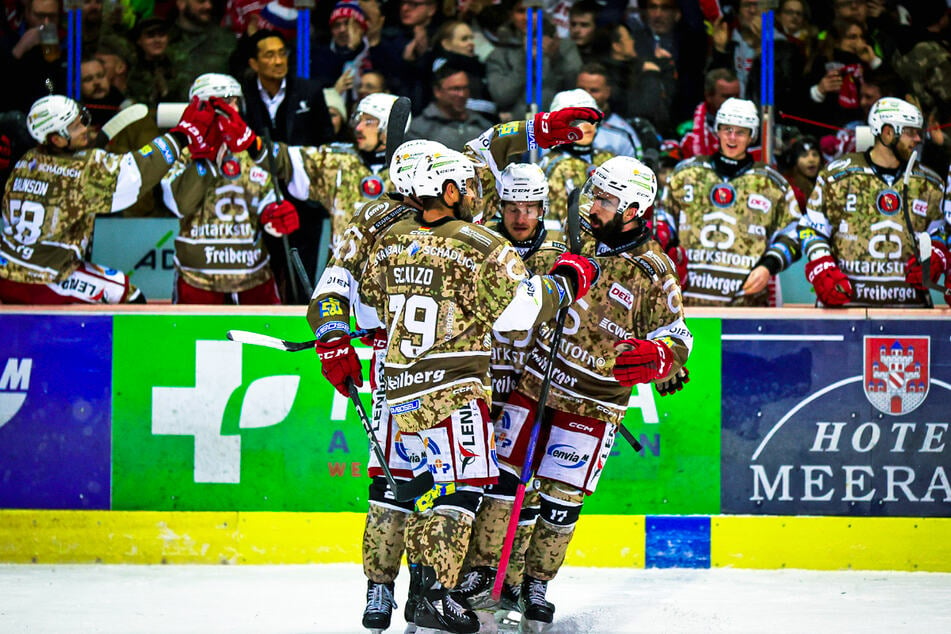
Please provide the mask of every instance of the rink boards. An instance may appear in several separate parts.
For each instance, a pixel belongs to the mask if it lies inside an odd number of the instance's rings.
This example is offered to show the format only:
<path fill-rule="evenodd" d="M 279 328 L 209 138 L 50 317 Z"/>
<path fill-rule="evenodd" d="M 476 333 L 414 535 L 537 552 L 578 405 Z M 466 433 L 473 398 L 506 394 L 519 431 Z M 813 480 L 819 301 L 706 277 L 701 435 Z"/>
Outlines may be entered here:
<path fill-rule="evenodd" d="M 76 310 L 29 311 L 2 306 L 0 354 L 0 561 L 22 562 L 235 563 L 357 562 L 366 503 L 366 440 L 351 407 L 321 377 L 311 352 L 289 353 L 227 342 L 228 329 L 244 329 L 292 340 L 311 339 L 301 308 L 183 311 L 175 307 L 149 306 L 108 312 Z M 951 311 L 823 311 L 789 308 L 770 310 L 690 311 L 688 322 L 697 340 L 689 364 L 692 380 L 683 392 L 662 399 L 644 386 L 634 392 L 625 424 L 645 446 L 639 454 L 618 438 L 594 496 L 588 499 L 568 556 L 568 565 L 603 566 L 870 569 L 951 571 L 951 407 Z"/>

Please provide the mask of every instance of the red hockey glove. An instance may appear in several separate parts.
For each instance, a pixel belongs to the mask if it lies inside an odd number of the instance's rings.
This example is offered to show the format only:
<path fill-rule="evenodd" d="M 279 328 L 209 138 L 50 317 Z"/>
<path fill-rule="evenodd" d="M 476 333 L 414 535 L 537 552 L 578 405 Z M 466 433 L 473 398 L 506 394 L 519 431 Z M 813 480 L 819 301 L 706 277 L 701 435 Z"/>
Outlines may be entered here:
<path fill-rule="evenodd" d="M 653 229 L 655 237 L 664 252 L 667 252 L 673 239 L 673 232 L 670 226 L 666 221 L 660 220 L 655 220 L 653 223 Z"/>
<path fill-rule="evenodd" d="M 362 368 L 358 357 L 348 337 L 342 337 L 328 342 L 322 342 L 318 341 L 315 345 L 316 352 L 321 362 L 321 371 L 325 378 L 344 396 L 350 396 L 347 386 L 347 378 L 352 379 L 355 385 L 359 387 L 363 385 Z"/>
<path fill-rule="evenodd" d="M 247 150 L 256 141 L 257 136 L 242 118 L 239 112 L 224 99 L 217 97 L 213 97 L 208 100 L 213 106 L 217 113 L 216 123 L 223 139 L 229 149 L 235 153 Z"/>
<path fill-rule="evenodd" d="M 4 134 L 0 134 L 0 171 L 9 169 L 12 153 L 11 142 L 8 136 Z"/>
<path fill-rule="evenodd" d="M 940 242 L 932 242 L 929 275 L 931 282 L 937 282 L 940 278 L 947 268 L 948 256 L 946 248 Z M 913 256 L 905 263 L 905 279 L 906 283 L 920 290 L 927 290 L 923 280 L 923 272 L 917 256 Z"/>
<path fill-rule="evenodd" d="M 670 373 L 674 361 L 673 352 L 665 344 L 652 340 L 625 339 L 615 343 L 614 347 L 621 352 L 616 359 L 613 371 L 614 376 L 621 385 L 628 387 L 641 383 L 645 383 L 666 376 Z"/>
<path fill-rule="evenodd" d="M 655 383 L 656 390 L 660 396 L 666 396 L 682 390 L 684 385 L 690 381 L 688 369 L 684 366 L 677 372 L 667 379 Z"/>
<path fill-rule="evenodd" d="M 568 107 L 556 111 L 538 113 L 534 116 L 533 125 L 529 132 L 529 147 L 533 142 L 542 148 L 547 149 L 560 144 L 572 143 L 579 140 L 584 136 L 581 129 L 573 124 L 576 120 L 581 120 L 596 124 L 604 119 L 604 114 L 598 109 L 586 107 Z"/>
<path fill-rule="evenodd" d="M 298 213 L 294 205 L 286 200 L 279 202 L 273 202 L 267 205 L 262 212 L 260 217 L 260 221 L 264 229 L 271 235 L 275 237 L 280 237 L 292 233 L 298 229 L 300 225 Z"/>
<path fill-rule="evenodd" d="M 170 131 L 184 134 L 188 139 L 188 146 L 193 159 L 215 159 L 221 143 L 221 137 L 215 122 L 215 112 L 209 103 L 194 97 L 184 111 L 178 124 Z"/>
<path fill-rule="evenodd" d="M 676 273 L 678 277 L 679 283 L 682 289 L 686 289 L 688 276 L 688 260 L 687 253 L 684 247 L 680 246 L 675 246 L 665 252 L 670 257 L 674 264 Z"/>
<path fill-rule="evenodd" d="M 699 0 L 699 6 L 704 19 L 712 23 L 717 21 L 723 15 L 721 9 L 719 0 Z"/>
<path fill-rule="evenodd" d="M 584 256 L 567 253 L 563 253 L 556 258 L 550 271 L 549 275 L 559 275 L 568 279 L 573 285 L 574 301 L 584 297 L 596 282 L 600 274 L 600 270 L 597 264 L 591 259 Z"/>
<path fill-rule="evenodd" d="M 847 276 L 840 270 L 835 261 L 829 254 L 806 263 L 805 268 L 806 279 L 814 286 L 818 299 L 826 306 L 841 306 L 852 300 L 853 291 L 852 286 Z"/>

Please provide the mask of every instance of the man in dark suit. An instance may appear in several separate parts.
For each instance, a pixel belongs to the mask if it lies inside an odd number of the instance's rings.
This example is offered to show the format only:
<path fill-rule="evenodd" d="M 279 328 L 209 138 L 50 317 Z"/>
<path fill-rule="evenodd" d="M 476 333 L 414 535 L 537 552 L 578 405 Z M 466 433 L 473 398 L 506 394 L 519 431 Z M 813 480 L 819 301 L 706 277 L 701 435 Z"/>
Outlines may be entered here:
<path fill-rule="evenodd" d="M 272 140 L 285 142 L 293 145 L 318 146 L 333 141 L 333 130 L 328 109 L 320 85 L 315 81 L 289 76 L 289 50 L 287 41 L 281 33 L 271 30 L 258 30 L 247 40 L 248 65 L 254 74 L 244 81 L 243 90 L 246 101 L 247 121 L 251 128 L 259 132 L 269 129 Z M 299 210 L 300 228 L 289 236 L 290 245 L 298 249 L 311 284 L 316 278 L 322 220 L 329 215 L 319 204 L 289 198 Z M 280 240 L 266 235 L 273 268 L 285 303 L 307 303 L 310 299 L 299 289 L 295 292 L 290 286 L 286 256 Z M 286 191 L 286 183 L 282 183 L 282 190 Z"/>

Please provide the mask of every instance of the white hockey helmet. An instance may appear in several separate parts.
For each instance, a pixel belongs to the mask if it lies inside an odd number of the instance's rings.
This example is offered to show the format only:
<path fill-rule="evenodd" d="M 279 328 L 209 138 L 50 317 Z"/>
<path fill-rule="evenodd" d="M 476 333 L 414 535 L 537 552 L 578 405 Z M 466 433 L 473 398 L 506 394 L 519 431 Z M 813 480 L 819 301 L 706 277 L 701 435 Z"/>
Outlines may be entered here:
<path fill-rule="evenodd" d="M 584 184 L 580 197 L 579 206 L 588 211 L 595 200 L 595 188 L 620 199 L 616 213 L 621 214 L 630 206 L 636 205 L 637 212 L 636 217 L 643 217 L 654 202 L 657 192 L 657 181 L 654 172 L 640 161 L 632 157 L 624 156 L 616 156 L 606 161 L 594 171 Z"/>
<path fill-rule="evenodd" d="M 463 196 L 468 195 L 472 186 L 476 201 L 471 216 L 460 218 L 475 223 L 481 223 L 483 211 L 481 202 L 482 194 L 482 186 L 475 169 L 479 163 L 458 151 L 447 149 L 422 157 L 417 163 L 413 173 L 413 192 L 418 198 L 442 196 L 446 182 L 454 182 Z"/>
<path fill-rule="evenodd" d="M 414 169 L 418 161 L 424 157 L 447 149 L 444 145 L 435 141 L 423 139 L 417 139 L 402 143 L 395 151 L 389 166 L 389 176 L 397 192 L 405 196 L 413 195 L 413 179 Z"/>
<path fill-rule="evenodd" d="M 386 131 L 391 110 L 398 97 L 395 95 L 387 93 L 372 93 L 363 98 L 356 106 L 351 117 L 351 126 L 354 128 L 362 113 L 375 118 L 379 121 L 379 129 L 381 133 Z M 407 117 L 407 122 L 405 130 L 408 130 L 412 117 Z"/>
<path fill-rule="evenodd" d="M 578 88 L 576 89 L 562 91 L 555 94 L 551 103 L 550 111 L 555 111 L 570 107 L 588 107 L 598 109 L 598 106 L 594 98 L 588 92 L 583 89 Z"/>
<path fill-rule="evenodd" d="M 500 202 L 542 202 L 543 214 L 547 213 L 549 205 L 548 199 L 549 193 L 549 185 L 544 173 L 538 165 L 527 163 L 512 163 L 505 167 L 496 182 L 496 189 Z"/>
<path fill-rule="evenodd" d="M 756 106 L 752 101 L 731 97 L 724 101 L 717 112 L 715 120 L 715 126 L 726 125 L 746 128 L 751 130 L 751 141 L 755 141 L 760 123 L 759 117 Z"/>
<path fill-rule="evenodd" d="M 197 77 L 192 84 L 188 94 L 189 101 L 196 96 L 203 101 L 213 97 L 226 98 L 237 97 L 239 101 L 239 109 L 243 109 L 243 95 L 241 87 L 237 80 L 229 75 L 217 73 L 206 73 Z"/>
<path fill-rule="evenodd" d="M 49 135 L 54 133 L 60 135 L 68 141 L 70 137 L 67 128 L 76 118 L 82 116 L 87 126 L 90 122 L 88 111 L 72 99 L 62 95 L 50 95 L 41 98 L 34 102 L 29 111 L 26 121 L 29 134 L 40 143 L 46 143 Z"/>
<path fill-rule="evenodd" d="M 895 131 L 896 135 L 900 135 L 905 127 L 920 128 L 924 125 L 921 111 L 914 105 L 904 100 L 893 97 L 882 97 L 871 106 L 868 117 L 868 123 L 875 137 L 880 136 L 885 125 L 891 125 Z"/>

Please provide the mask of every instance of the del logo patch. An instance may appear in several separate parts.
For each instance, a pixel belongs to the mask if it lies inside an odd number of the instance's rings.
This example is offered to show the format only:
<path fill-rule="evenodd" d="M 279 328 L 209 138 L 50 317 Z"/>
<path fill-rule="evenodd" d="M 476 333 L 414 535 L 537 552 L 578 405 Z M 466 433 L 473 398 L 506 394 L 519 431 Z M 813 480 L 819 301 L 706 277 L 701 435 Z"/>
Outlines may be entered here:
<path fill-rule="evenodd" d="M 382 179 L 378 176 L 373 175 L 362 178 L 360 185 L 360 190 L 364 197 L 372 199 L 380 198 L 384 191 L 384 187 Z"/>
<path fill-rule="evenodd" d="M 732 185 L 725 183 L 716 184 L 711 190 L 710 195 L 710 200 L 713 205 L 720 208 L 730 207 L 734 204 L 736 197 L 736 192 Z"/>
<path fill-rule="evenodd" d="M 876 205 L 879 211 L 886 216 L 890 216 L 894 215 L 901 210 L 901 198 L 897 191 L 890 189 L 886 189 L 880 192 L 876 200 Z"/>
<path fill-rule="evenodd" d="M 748 207 L 751 209 L 763 212 L 768 212 L 770 209 L 772 204 L 770 200 L 764 196 L 757 194 L 751 194 L 748 199 Z"/>
<path fill-rule="evenodd" d="M 930 384 L 930 337 L 866 337 L 864 339 L 864 390 L 867 398 L 874 407 L 883 413 L 896 416 L 907 414 L 921 405 L 927 396 Z"/>

